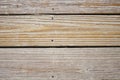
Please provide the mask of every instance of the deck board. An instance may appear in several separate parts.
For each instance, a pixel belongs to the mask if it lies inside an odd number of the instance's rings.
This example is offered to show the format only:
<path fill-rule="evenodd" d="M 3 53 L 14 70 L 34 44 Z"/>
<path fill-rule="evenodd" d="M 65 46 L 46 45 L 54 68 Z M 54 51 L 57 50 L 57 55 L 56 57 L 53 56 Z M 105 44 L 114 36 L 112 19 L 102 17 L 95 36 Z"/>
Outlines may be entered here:
<path fill-rule="evenodd" d="M 0 48 L 0 79 L 3 80 L 55 80 L 53 79 L 58 80 L 119 80 L 120 78 L 120 48 L 9 48 L 3 49 L 5 48 Z"/>
<path fill-rule="evenodd" d="M 120 0 L 0 0 L 0 14 L 51 14 L 49 13 L 54 14 L 120 14 Z"/>
<path fill-rule="evenodd" d="M 120 16 L 118 15 L 42 15 L 36 16 L 28 15 L 24 16 L 23 15 L 19 16 L 0 16 L 0 46 L 120 46 Z"/>

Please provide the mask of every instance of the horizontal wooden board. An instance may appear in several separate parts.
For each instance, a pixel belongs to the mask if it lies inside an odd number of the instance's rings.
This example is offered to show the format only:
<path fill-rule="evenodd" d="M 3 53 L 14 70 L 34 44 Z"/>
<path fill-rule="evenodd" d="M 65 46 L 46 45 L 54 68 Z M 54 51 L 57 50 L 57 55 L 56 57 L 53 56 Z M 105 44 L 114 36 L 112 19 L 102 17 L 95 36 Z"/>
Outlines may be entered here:
<path fill-rule="evenodd" d="M 120 80 L 120 48 L 26 48 L 11 48 L 3 49 L 5 48 L 0 48 L 0 80 Z"/>
<path fill-rule="evenodd" d="M 47 14 L 51 13 L 58 14 L 66 14 L 64 13 L 69 14 L 89 14 L 87 13 L 91 14 L 93 13 L 96 14 L 101 14 L 99 13 L 103 14 L 107 13 L 108 14 L 119 14 L 120 12 L 120 0 L 0 0 L 0 14 L 38 14 L 43 13 Z"/>
<path fill-rule="evenodd" d="M 100 16 L 92 15 L 44 15 L 42 16 L 0 16 L 0 46 L 120 46 L 120 16 L 118 15 L 98 15 Z"/>

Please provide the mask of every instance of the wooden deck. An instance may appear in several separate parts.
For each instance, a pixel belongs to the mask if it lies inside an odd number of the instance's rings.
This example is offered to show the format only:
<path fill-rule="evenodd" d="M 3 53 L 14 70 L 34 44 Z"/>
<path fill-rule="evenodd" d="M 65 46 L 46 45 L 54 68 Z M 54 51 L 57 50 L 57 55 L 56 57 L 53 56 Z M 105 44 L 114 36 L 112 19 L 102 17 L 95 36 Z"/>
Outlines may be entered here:
<path fill-rule="evenodd" d="M 120 0 L 0 0 L 0 80 L 120 80 Z"/>

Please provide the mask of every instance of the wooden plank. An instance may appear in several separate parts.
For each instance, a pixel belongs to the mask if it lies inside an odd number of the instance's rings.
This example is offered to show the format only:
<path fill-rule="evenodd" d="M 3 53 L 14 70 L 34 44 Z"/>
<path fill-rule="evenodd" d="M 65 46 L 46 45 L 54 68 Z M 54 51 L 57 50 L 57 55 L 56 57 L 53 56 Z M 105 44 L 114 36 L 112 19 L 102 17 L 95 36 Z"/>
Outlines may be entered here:
<path fill-rule="evenodd" d="M 92 15 L 44 15 L 42 16 L 0 16 L 0 46 L 120 46 L 120 16 L 118 15 L 98 15 L 100 16 Z"/>
<path fill-rule="evenodd" d="M 11 48 L 3 49 L 5 48 L 0 48 L 0 80 L 120 80 L 120 48 L 26 48 Z"/>
<path fill-rule="evenodd" d="M 51 13 L 58 14 L 75 14 L 73 13 L 78 14 L 88 14 L 86 13 L 93 14 L 91 13 L 96 14 L 101 14 L 99 13 L 103 14 L 107 13 L 108 14 L 120 14 L 120 0 L 0 0 L 0 14 L 38 14 L 43 13 L 47 14 Z"/>

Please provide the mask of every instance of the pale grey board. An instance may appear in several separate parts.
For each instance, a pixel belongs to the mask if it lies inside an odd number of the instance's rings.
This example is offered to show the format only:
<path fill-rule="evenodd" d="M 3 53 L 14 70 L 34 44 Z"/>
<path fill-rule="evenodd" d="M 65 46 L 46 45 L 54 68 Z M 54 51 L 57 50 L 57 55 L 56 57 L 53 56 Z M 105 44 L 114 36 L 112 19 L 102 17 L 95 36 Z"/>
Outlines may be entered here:
<path fill-rule="evenodd" d="M 47 14 L 51 13 L 56 14 L 89 14 L 87 13 L 92 14 L 107 14 L 105 13 L 110 14 L 120 14 L 120 0 L 0 0 L 0 14 L 42 14 L 40 13 Z"/>
<path fill-rule="evenodd" d="M 120 48 L 0 48 L 0 80 L 120 80 Z"/>

